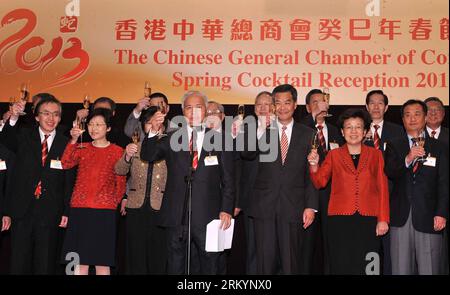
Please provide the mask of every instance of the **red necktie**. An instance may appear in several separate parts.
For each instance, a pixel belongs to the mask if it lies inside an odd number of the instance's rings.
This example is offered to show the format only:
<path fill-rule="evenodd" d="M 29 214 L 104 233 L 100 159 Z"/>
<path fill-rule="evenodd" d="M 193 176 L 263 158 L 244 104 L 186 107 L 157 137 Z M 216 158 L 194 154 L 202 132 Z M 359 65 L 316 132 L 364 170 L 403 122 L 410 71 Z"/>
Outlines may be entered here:
<path fill-rule="evenodd" d="M 288 147 L 288 139 L 285 131 L 287 128 L 287 126 L 282 126 L 281 146 L 281 154 L 282 164 L 283 166 L 287 155 Z"/>
<path fill-rule="evenodd" d="M 198 165 L 198 153 L 197 148 L 195 143 L 195 145 L 193 144 L 194 136 L 196 137 L 196 133 L 194 130 L 191 135 L 190 144 L 189 142 L 189 147 L 191 155 L 193 154 L 192 161 L 192 166 L 193 170 L 196 170 Z M 195 139 L 196 141 L 196 138 Z"/>
<path fill-rule="evenodd" d="M 373 138 L 374 138 L 374 147 L 377 149 L 379 149 L 380 145 L 380 138 L 378 134 L 378 130 L 380 126 L 379 125 L 375 125 L 373 126 L 375 130 Z"/>
<path fill-rule="evenodd" d="M 434 130 L 432 130 L 431 135 L 432 138 L 437 138 L 435 137 L 436 135 L 436 131 Z"/>
<path fill-rule="evenodd" d="M 46 159 L 48 155 L 48 147 L 47 140 L 50 135 L 44 135 L 44 139 L 41 145 L 42 157 L 41 155 L 42 164 L 43 168 L 45 165 Z M 35 190 L 34 194 L 36 199 L 39 199 L 42 193 L 42 187 L 41 189 L 42 184 L 41 181 L 39 181 Z"/>
<path fill-rule="evenodd" d="M 323 130 L 323 125 L 319 125 L 317 126 L 318 132 L 318 137 L 320 145 L 321 146 L 324 153 L 326 154 L 327 152 L 326 144 L 324 135 Z"/>
<path fill-rule="evenodd" d="M 417 171 L 419 167 L 419 161 L 416 161 L 416 162 L 413 167 L 413 173 L 414 175 Z"/>

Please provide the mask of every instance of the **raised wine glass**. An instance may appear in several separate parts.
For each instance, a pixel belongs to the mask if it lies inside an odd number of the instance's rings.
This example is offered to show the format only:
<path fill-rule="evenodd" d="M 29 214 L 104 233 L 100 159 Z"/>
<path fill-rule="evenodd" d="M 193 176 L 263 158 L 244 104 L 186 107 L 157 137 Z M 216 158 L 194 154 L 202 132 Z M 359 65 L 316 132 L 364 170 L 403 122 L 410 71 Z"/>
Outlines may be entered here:
<path fill-rule="evenodd" d="M 28 102 L 29 98 L 29 92 L 27 83 L 21 83 L 20 90 L 20 100 L 26 102 L 24 103 Z M 21 116 L 26 115 L 26 112 L 23 111 L 18 114 Z"/>
<path fill-rule="evenodd" d="M 330 91 L 328 87 L 324 87 L 326 88 L 323 88 L 322 93 L 323 91 L 324 100 L 329 106 L 330 100 Z M 332 117 L 333 115 L 329 113 L 328 114 L 328 110 L 327 113 L 323 116 L 326 117 Z"/>

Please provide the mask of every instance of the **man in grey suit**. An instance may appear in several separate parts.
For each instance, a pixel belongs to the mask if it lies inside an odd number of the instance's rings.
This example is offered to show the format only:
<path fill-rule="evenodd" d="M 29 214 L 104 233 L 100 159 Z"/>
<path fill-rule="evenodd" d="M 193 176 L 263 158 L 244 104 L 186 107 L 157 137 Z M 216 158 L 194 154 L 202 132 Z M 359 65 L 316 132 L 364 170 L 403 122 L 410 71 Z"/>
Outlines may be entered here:
<path fill-rule="evenodd" d="M 390 197 L 392 274 L 396 275 L 429 274 L 433 275 L 441 273 L 443 233 L 449 214 L 449 199 L 448 180 L 449 166 L 448 159 L 444 144 L 425 135 L 425 120 L 427 112 L 427 105 L 422 100 L 409 100 L 402 107 L 401 112 L 406 134 L 389 142 L 385 155 L 385 173 L 393 180 L 394 186 L 393 191 Z M 425 138 L 424 145 L 416 144 L 419 137 Z M 422 156 L 425 161 L 419 161 Z"/>
<path fill-rule="evenodd" d="M 140 132 L 140 136 L 141 142 L 145 136 L 140 124 L 139 119 L 141 115 L 142 111 L 146 110 L 151 106 L 155 106 L 160 108 L 164 108 L 166 114 L 169 112 L 170 108 L 167 97 L 162 93 L 157 92 L 152 94 L 148 97 L 141 98 L 138 102 L 133 110 L 128 117 L 125 125 L 124 130 L 125 135 L 131 138 L 135 130 L 138 129 Z M 165 125 L 167 131 L 168 125 L 168 121 L 166 120 Z"/>

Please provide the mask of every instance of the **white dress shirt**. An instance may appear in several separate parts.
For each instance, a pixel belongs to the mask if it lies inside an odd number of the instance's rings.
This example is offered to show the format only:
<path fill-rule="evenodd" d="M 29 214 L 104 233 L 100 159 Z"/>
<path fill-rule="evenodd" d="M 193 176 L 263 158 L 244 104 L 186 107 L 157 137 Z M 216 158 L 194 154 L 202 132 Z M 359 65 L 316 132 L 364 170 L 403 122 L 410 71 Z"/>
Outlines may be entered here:
<path fill-rule="evenodd" d="M 379 139 L 381 139 L 383 126 L 384 120 L 376 124 L 372 122 L 370 126 L 370 129 L 373 137 L 374 139 L 375 130 L 374 125 L 378 125 L 379 127 L 377 131 Z"/>
<path fill-rule="evenodd" d="M 441 126 L 440 126 L 436 129 L 434 130 L 427 126 L 426 127 L 427 131 L 429 136 L 432 137 L 431 133 L 433 132 L 431 131 L 435 131 L 436 132 L 434 138 L 436 139 L 438 138 L 441 131 Z"/>
<path fill-rule="evenodd" d="M 50 133 L 48 134 L 50 135 L 47 139 L 47 143 L 48 151 L 50 151 L 52 144 L 54 140 L 56 134 L 56 130 L 54 130 Z M 42 144 L 45 138 L 45 134 L 43 130 L 39 126 L 39 132 L 41 145 Z"/>

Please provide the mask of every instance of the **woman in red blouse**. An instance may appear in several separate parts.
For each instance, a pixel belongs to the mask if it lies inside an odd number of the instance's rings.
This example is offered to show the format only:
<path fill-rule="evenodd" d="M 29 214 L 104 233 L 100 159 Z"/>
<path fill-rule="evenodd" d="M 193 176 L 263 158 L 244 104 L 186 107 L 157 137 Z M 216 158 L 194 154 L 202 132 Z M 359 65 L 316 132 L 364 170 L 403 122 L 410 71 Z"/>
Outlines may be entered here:
<path fill-rule="evenodd" d="M 328 223 L 329 229 L 328 248 L 330 252 L 330 270 L 332 274 L 364 274 L 368 263 L 365 256 L 371 252 L 379 253 L 380 242 L 378 237 L 384 235 L 388 231 L 389 213 L 389 198 L 387 178 L 384 173 L 384 161 L 381 151 L 363 144 L 363 139 L 370 125 L 368 114 L 364 110 L 356 109 L 349 109 L 342 114 L 339 120 L 342 133 L 347 143 L 339 148 L 329 151 L 322 165 L 318 166 L 319 156 L 314 148 L 308 156 L 311 180 L 317 189 L 325 187 L 331 178 L 331 191 L 328 209 Z"/>
<path fill-rule="evenodd" d="M 116 209 L 125 192 L 126 177 L 114 174 L 114 166 L 123 154 L 123 149 L 109 142 L 106 138 L 107 132 L 111 131 L 111 112 L 106 109 L 96 109 L 87 117 L 87 127 L 89 134 L 93 140 L 91 143 L 83 143 L 83 149 L 77 143 L 78 138 L 83 131 L 78 126 L 74 126 L 70 132 L 72 138 L 66 148 L 62 158 L 63 169 L 70 169 L 78 165 L 77 178 L 71 200 L 71 208 L 66 236 L 64 242 L 62 259 L 66 261 L 66 255 L 70 252 L 75 252 L 79 257 L 80 265 L 75 267 L 75 274 L 88 274 L 89 266 L 95 265 L 97 275 L 109 275 L 111 266 L 115 265 L 116 223 Z"/>

